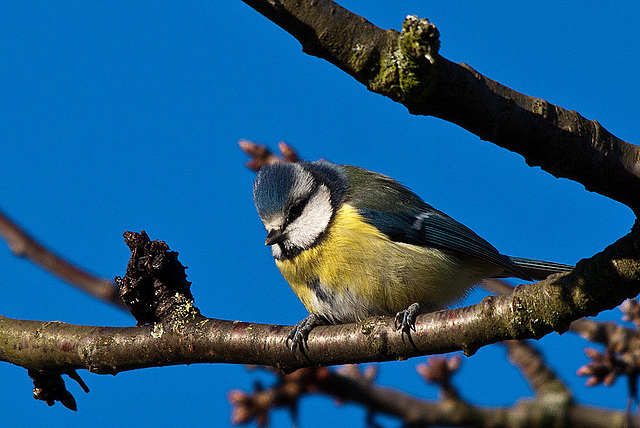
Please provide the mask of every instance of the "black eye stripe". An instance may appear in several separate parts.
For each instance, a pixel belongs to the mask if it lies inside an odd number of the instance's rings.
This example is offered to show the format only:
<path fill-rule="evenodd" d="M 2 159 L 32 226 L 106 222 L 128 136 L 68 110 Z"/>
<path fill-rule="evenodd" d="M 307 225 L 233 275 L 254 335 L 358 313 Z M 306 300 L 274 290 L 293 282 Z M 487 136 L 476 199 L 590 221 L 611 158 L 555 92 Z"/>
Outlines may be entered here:
<path fill-rule="evenodd" d="M 309 201 L 311 197 L 307 197 L 307 198 L 297 201 L 292 204 L 287 211 L 287 216 L 286 223 L 291 223 L 301 215 L 305 207 Z"/>

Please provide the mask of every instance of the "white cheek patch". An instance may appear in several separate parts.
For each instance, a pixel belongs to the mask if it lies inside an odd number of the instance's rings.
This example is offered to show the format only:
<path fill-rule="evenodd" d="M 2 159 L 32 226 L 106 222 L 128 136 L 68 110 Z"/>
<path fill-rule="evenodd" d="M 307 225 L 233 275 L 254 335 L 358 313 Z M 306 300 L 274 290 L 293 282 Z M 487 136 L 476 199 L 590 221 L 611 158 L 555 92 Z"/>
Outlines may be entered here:
<path fill-rule="evenodd" d="M 288 240 L 294 246 L 301 248 L 306 248 L 310 247 L 327 227 L 331 218 L 333 210 L 331 203 L 329 189 L 322 183 L 316 192 L 309 200 L 300 216 L 287 227 Z"/>

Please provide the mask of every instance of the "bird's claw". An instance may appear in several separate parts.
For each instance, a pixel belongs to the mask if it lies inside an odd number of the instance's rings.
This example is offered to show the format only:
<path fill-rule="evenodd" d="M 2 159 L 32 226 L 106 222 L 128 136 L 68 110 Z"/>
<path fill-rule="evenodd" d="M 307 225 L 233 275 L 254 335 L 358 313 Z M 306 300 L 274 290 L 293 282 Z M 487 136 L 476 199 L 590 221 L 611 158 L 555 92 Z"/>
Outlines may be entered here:
<path fill-rule="evenodd" d="M 401 330 L 402 333 L 409 335 L 411 330 L 416 331 L 415 321 L 417 316 L 420 312 L 423 306 L 419 303 L 412 303 L 407 309 L 400 311 L 396 314 L 394 322 L 394 326 L 396 330 Z"/>
<path fill-rule="evenodd" d="M 308 349 L 307 340 L 312 329 L 319 325 L 323 325 L 327 324 L 327 320 L 319 314 L 311 313 L 292 328 L 288 335 L 286 340 L 287 344 L 291 341 L 290 348 L 291 352 L 295 357 L 296 349 L 300 349 L 300 352 L 304 354 L 305 348 Z"/>

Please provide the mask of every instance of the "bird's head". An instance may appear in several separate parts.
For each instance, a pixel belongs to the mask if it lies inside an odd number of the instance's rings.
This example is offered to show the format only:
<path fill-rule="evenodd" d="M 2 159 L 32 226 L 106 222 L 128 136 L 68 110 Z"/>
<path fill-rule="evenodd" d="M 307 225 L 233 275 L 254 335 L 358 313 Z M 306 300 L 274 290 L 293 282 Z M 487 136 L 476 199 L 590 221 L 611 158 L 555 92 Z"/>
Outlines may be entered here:
<path fill-rule="evenodd" d="M 279 259 L 287 259 L 295 256 L 304 250 L 310 248 L 319 242 L 328 228 L 335 212 L 342 202 L 342 198 L 346 189 L 346 178 L 339 166 L 325 161 L 320 162 L 282 163 L 264 166 L 258 173 L 253 188 L 253 197 L 258 214 L 268 233 L 265 244 L 272 247 L 273 256 Z"/>

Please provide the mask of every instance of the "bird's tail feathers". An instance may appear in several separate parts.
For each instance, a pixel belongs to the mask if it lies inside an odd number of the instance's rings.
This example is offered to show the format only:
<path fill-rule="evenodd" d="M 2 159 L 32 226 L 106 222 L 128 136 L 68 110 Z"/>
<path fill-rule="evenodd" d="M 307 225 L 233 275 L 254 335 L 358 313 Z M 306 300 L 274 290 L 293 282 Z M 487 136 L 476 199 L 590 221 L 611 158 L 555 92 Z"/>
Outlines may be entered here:
<path fill-rule="evenodd" d="M 545 261 L 508 256 L 507 258 L 523 272 L 533 279 L 536 280 L 542 280 L 555 273 L 567 272 L 573 270 L 574 266 L 565 264 Z"/>

